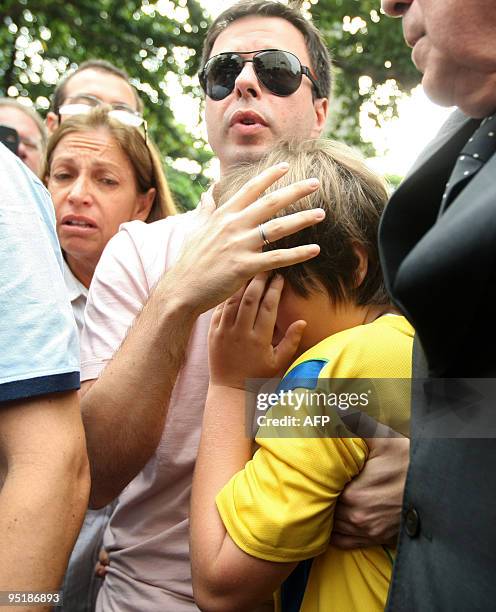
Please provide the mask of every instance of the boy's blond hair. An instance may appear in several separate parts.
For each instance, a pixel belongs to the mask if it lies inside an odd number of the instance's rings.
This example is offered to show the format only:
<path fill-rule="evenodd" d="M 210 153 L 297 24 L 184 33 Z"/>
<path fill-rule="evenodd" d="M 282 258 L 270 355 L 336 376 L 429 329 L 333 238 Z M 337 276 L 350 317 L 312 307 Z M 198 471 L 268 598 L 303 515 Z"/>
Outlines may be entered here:
<path fill-rule="evenodd" d="M 296 292 L 305 297 L 311 292 L 321 290 L 323 286 L 333 300 L 342 302 L 350 300 L 359 305 L 386 304 L 390 301 L 385 290 L 379 259 L 377 238 L 379 219 L 389 196 L 384 180 L 369 169 L 361 157 L 350 148 L 340 143 L 325 139 L 313 140 L 303 142 L 281 143 L 257 163 L 244 164 L 225 176 L 217 186 L 215 195 L 218 205 L 224 203 L 245 183 L 264 169 L 283 161 L 289 162 L 289 171 L 274 185 L 269 188 L 266 193 L 303 179 L 315 177 L 320 180 L 320 189 L 280 212 L 278 216 L 302 210 L 320 207 L 326 211 L 326 217 L 323 222 L 274 243 L 270 248 L 288 248 L 302 244 L 315 243 L 320 245 L 321 251 L 319 256 L 307 262 L 278 270 L 287 280 Z M 361 283 L 357 282 L 358 260 L 354 247 L 360 247 L 366 253 L 368 262 L 366 275 Z"/>

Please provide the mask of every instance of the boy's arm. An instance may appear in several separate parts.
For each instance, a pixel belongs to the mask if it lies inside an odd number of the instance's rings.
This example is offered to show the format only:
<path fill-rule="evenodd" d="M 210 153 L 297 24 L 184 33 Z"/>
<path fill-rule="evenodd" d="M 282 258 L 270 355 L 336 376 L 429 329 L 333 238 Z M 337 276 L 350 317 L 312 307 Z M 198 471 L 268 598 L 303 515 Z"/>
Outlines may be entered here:
<path fill-rule="evenodd" d="M 346 483 L 359 472 L 366 458 L 365 443 L 357 439 L 258 438 L 261 447 L 250 462 L 250 442 L 247 438 L 244 424 L 245 404 L 244 394 L 240 390 L 218 387 L 211 388 L 205 412 L 203 437 L 194 480 L 191 517 L 191 550 L 194 596 L 200 608 L 207 610 L 249 610 L 277 589 L 294 568 L 297 562 L 321 554 L 327 549 L 332 528 L 335 503 Z"/>
<path fill-rule="evenodd" d="M 211 381 L 205 409 L 203 428 L 193 487 L 191 518 L 191 546 L 194 594 L 199 606 L 206 610 L 247 610 L 263 600 L 278 587 L 294 568 L 297 561 L 319 554 L 328 546 L 334 503 L 345 483 L 360 470 L 366 454 L 361 441 L 337 439 L 335 447 L 324 440 L 259 440 L 262 447 L 251 462 L 251 441 L 245 432 L 245 378 L 268 378 L 278 375 L 298 346 L 304 324 L 300 321 L 290 326 L 282 343 L 273 350 L 271 341 L 283 279 L 276 277 L 263 297 L 265 278 L 257 277 L 248 287 L 243 295 L 238 294 L 216 310 L 211 322 L 209 359 L 211 371 Z M 281 480 L 294 493 L 281 496 Z M 317 467 L 313 459 L 322 458 Z M 301 510 L 309 515 L 303 520 Z"/>
<path fill-rule="evenodd" d="M 191 548 L 194 596 L 199 606 L 205 610 L 250 610 L 255 604 L 265 601 L 294 568 L 296 563 L 275 563 L 254 557 L 241 550 L 228 535 L 216 507 L 215 498 L 231 477 L 243 468 L 252 455 L 252 441 L 245 430 L 245 378 L 268 377 L 275 376 L 285 369 L 298 345 L 304 325 L 301 321 L 294 324 L 276 349 L 270 344 L 283 283 L 280 277 L 274 278 L 264 295 L 268 275 L 260 275 L 214 311 L 209 337 L 210 384 L 205 409 L 200 446 L 194 477 L 191 512 Z"/>
<path fill-rule="evenodd" d="M 244 420 L 245 406 L 245 392 L 239 389 L 212 385 L 209 390 L 204 416 L 202 437 L 196 466 L 191 507 L 191 554 L 195 600 L 202 610 L 220 612 L 251 610 L 253 606 L 268 599 L 295 567 L 296 563 L 271 562 L 249 555 L 236 545 L 227 532 L 216 507 L 215 498 L 231 477 L 244 467 L 251 457 L 252 442 L 246 433 Z"/>

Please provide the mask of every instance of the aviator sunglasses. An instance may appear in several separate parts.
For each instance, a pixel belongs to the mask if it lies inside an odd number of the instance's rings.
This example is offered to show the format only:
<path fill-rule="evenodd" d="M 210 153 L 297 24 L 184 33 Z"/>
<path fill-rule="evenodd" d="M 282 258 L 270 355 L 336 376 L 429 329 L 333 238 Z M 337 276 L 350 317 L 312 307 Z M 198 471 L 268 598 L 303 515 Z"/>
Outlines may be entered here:
<path fill-rule="evenodd" d="M 267 49 L 258 51 L 234 52 L 224 52 L 209 58 L 199 76 L 200 83 L 207 96 L 216 101 L 224 99 L 233 91 L 236 79 L 242 71 L 245 63 L 253 63 L 253 67 L 258 80 L 272 93 L 277 96 L 284 97 L 289 96 L 297 91 L 301 83 L 303 75 L 308 76 L 318 95 L 318 86 L 308 67 L 302 65 L 298 58 L 291 52 L 274 49 Z M 255 53 L 249 60 L 241 55 Z"/>
<path fill-rule="evenodd" d="M 60 107 L 58 111 L 59 116 L 67 117 L 77 115 L 90 113 L 93 108 L 105 104 L 100 98 L 89 94 L 81 94 L 68 98 Z M 147 141 L 147 125 L 146 121 L 138 111 L 134 111 L 132 108 L 125 104 L 114 103 L 106 106 L 112 107 L 108 112 L 108 116 L 116 120 L 125 125 L 137 128 L 142 128 L 145 141 Z"/>

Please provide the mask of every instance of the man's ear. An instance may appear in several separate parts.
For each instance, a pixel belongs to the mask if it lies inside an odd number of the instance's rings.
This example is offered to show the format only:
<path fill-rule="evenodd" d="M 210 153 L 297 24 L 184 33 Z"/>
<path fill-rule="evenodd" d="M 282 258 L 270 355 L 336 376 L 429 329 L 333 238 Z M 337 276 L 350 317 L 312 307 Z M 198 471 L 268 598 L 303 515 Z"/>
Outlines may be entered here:
<path fill-rule="evenodd" d="M 45 122 L 47 130 L 50 136 L 58 127 L 59 125 L 59 118 L 56 113 L 55 113 L 51 111 L 47 114 Z"/>
<path fill-rule="evenodd" d="M 318 98 L 314 100 L 315 120 L 314 125 L 311 136 L 312 138 L 316 138 L 320 137 L 326 123 L 328 114 L 329 103 L 327 98 Z"/>
<path fill-rule="evenodd" d="M 366 276 L 368 269 L 368 256 L 365 248 L 361 244 L 353 243 L 353 249 L 355 254 L 358 260 L 358 264 L 355 273 L 355 289 L 361 286 Z"/>
<path fill-rule="evenodd" d="M 134 213 L 133 220 L 139 220 L 146 221 L 150 213 L 156 194 L 156 188 L 150 188 L 147 192 L 138 194 Z"/>

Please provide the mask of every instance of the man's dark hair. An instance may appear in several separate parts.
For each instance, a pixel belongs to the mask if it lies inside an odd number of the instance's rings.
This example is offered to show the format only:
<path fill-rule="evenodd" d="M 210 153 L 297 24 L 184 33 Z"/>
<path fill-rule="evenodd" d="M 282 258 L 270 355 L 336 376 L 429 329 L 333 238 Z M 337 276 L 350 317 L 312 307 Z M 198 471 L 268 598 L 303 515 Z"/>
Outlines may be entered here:
<path fill-rule="evenodd" d="M 97 59 L 91 59 L 80 64 L 76 70 L 71 73 L 57 84 L 51 99 L 51 111 L 58 113 L 60 107 L 66 99 L 66 87 L 71 78 L 82 71 L 90 69 L 101 72 L 112 74 L 126 81 L 132 89 L 137 103 L 137 109 L 143 113 L 143 104 L 135 87 L 131 86 L 129 74 L 125 71 L 117 67 L 107 60 Z"/>
<path fill-rule="evenodd" d="M 331 90 L 331 57 L 322 36 L 316 27 L 298 11 L 279 2 L 271 0 L 240 0 L 217 17 L 208 30 L 203 47 L 201 65 L 201 70 L 209 58 L 216 39 L 230 24 L 244 17 L 250 16 L 271 17 L 279 17 L 289 22 L 303 34 L 311 61 L 311 68 L 316 77 L 317 85 L 316 94 L 318 98 L 328 98 Z"/>

